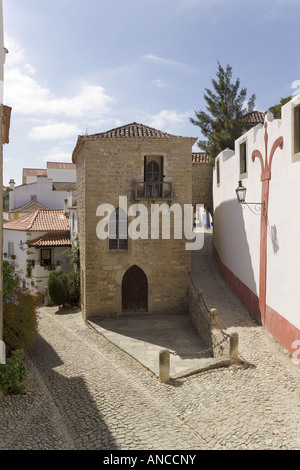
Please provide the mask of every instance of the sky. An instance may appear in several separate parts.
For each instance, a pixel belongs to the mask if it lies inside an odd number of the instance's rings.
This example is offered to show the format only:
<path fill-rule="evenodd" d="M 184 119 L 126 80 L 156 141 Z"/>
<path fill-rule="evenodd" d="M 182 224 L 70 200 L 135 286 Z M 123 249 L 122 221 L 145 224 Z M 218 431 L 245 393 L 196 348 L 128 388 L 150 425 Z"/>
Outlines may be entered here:
<path fill-rule="evenodd" d="M 248 97 L 256 93 L 256 110 L 263 111 L 296 92 L 295 84 L 300 83 L 300 30 L 299 26 L 300 0 L 83 0 L 3 0 L 4 42 L 8 51 L 4 71 L 4 104 L 12 107 L 10 143 L 4 146 L 3 184 L 7 185 L 11 178 L 21 185 L 23 167 L 46 168 L 47 161 L 59 161 L 70 162 L 78 135 L 102 132 L 134 121 L 177 135 L 201 138 L 199 127 L 192 124 L 188 118 L 195 117 L 195 111 L 205 110 L 204 89 L 212 89 L 211 81 L 216 75 L 218 61 L 224 68 L 228 64 L 233 68 L 233 80 L 240 78 L 241 86 L 247 88 Z M 194 145 L 193 151 L 201 150 Z"/>

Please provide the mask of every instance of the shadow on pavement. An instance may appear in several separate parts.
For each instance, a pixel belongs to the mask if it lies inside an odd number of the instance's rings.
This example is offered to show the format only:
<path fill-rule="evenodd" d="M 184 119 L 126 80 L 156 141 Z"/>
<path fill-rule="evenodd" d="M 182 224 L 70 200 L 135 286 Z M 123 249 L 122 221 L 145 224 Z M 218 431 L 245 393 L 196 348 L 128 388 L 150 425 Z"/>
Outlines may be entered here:
<path fill-rule="evenodd" d="M 106 449 L 117 449 L 115 441 L 97 407 L 95 402 L 90 394 L 83 377 L 67 377 L 55 369 L 65 365 L 61 358 L 55 351 L 50 344 L 45 341 L 42 336 L 37 335 L 36 341 L 28 352 L 29 356 L 42 378 L 58 410 L 63 423 L 71 437 L 71 445 L 73 450 Z M 68 369 L 64 366 L 64 373 Z"/>

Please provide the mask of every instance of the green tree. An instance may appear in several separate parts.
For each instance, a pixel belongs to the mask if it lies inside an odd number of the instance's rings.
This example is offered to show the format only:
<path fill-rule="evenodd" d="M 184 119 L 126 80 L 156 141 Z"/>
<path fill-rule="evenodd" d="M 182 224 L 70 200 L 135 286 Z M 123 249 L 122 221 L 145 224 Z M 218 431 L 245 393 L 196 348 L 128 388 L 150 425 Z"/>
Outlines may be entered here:
<path fill-rule="evenodd" d="M 281 119 L 281 110 L 282 106 L 286 104 L 288 102 L 294 97 L 292 96 L 288 96 L 290 97 L 282 98 L 281 97 L 280 103 L 269 108 L 268 111 L 273 113 L 274 119 Z"/>
<path fill-rule="evenodd" d="M 201 110 L 195 113 L 196 119 L 190 117 L 190 122 L 195 125 L 200 127 L 201 132 L 206 140 L 199 140 L 197 145 L 213 159 L 223 150 L 227 148 L 233 149 L 235 140 L 245 131 L 244 125 L 241 119 L 244 115 L 254 110 L 256 97 L 254 93 L 247 102 L 247 88 L 240 88 L 240 81 L 238 78 L 232 83 L 232 68 L 228 65 L 224 69 L 218 61 L 218 67 L 216 75 L 216 79 L 212 79 L 213 90 L 205 89 L 204 98 L 206 102 L 206 108 L 207 112 Z"/>

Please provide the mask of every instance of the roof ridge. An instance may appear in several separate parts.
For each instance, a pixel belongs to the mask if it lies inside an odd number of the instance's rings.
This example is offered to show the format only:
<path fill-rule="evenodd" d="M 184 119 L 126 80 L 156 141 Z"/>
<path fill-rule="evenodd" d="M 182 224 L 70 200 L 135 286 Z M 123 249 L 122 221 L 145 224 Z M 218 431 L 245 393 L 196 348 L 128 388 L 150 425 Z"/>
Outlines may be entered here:
<path fill-rule="evenodd" d="M 30 229 L 33 225 L 33 224 L 35 221 L 38 215 L 39 211 L 40 210 L 36 210 L 36 211 L 32 213 L 33 215 L 31 222 L 28 228 Z"/>
<path fill-rule="evenodd" d="M 176 137 L 181 137 L 158 129 L 142 123 L 139 123 L 135 121 L 133 121 L 133 122 L 116 127 L 102 132 L 88 135 L 85 137 L 101 136 L 108 135 L 113 132 L 114 133 L 116 133 L 121 130 L 125 129 L 129 129 L 133 127 L 137 127 L 142 129 L 146 129 L 162 135 Z"/>

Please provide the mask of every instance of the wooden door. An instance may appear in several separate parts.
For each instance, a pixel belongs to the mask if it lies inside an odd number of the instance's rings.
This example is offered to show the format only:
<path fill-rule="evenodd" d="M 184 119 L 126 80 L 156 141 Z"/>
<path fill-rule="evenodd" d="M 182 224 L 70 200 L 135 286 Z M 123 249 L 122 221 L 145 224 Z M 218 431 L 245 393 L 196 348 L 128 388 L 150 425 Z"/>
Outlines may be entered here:
<path fill-rule="evenodd" d="M 122 283 L 122 312 L 131 312 L 148 311 L 148 283 L 147 278 L 143 270 L 138 267 L 134 265 L 130 268 L 127 271 L 124 275 Z"/>

